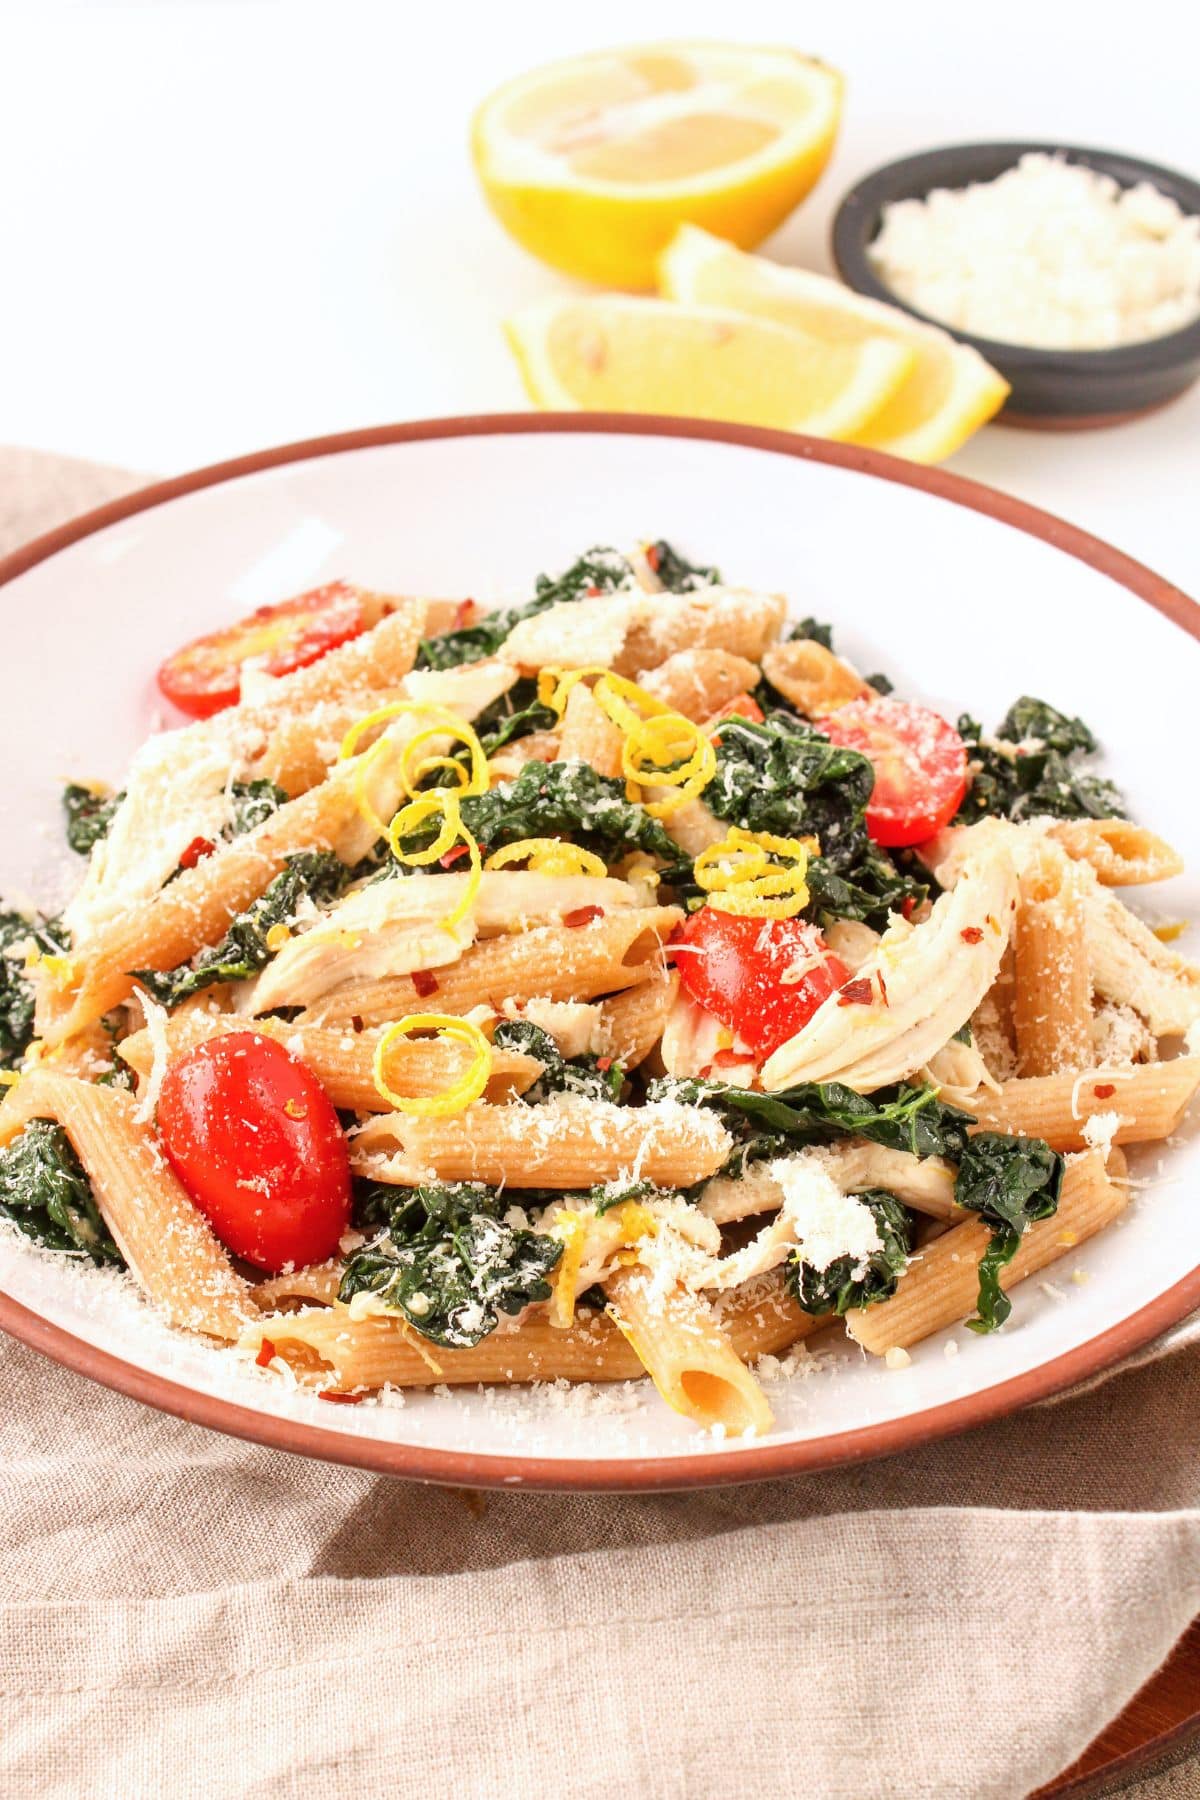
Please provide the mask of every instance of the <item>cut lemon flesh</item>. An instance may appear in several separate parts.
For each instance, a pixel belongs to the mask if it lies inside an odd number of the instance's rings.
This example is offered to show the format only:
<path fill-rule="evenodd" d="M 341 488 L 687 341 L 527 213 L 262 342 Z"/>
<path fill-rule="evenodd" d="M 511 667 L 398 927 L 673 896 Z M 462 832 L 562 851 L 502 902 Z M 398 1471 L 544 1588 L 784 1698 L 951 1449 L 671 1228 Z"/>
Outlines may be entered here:
<path fill-rule="evenodd" d="M 542 407 L 682 414 L 844 438 L 865 428 L 908 375 L 913 358 L 906 346 L 879 338 L 831 345 L 771 322 L 722 309 L 676 305 L 621 296 L 554 299 L 519 313 L 506 327 L 531 398 Z"/>
<path fill-rule="evenodd" d="M 953 453 L 977 429 L 997 412 L 1009 392 L 1008 383 L 974 350 L 935 327 L 922 325 L 900 310 L 859 295 L 831 278 L 748 255 L 704 231 L 685 225 L 665 252 L 659 266 L 660 291 L 672 301 L 716 306 L 792 328 L 839 348 L 882 338 L 908 347 L 914 355 L 910 374 L 872 418 L 854 433 L 854 440 L 920 462 L 938 462 Z"/>
<path fill-rule="evenodd" d="M 680 223 L 689 219 L 747 247 L 762 241 L 808 193 L 828 162 L 840 118 L 842 78 L 820 62 L 786 49 L 684 42 L 600 53 L 538 69 L 505 85 L 482 104 L 473 123 L 472 148 L 479 177 L 496 216 L 525 248 L 558 268 L 608 285 L 653 288 L 656 260 Z"/>

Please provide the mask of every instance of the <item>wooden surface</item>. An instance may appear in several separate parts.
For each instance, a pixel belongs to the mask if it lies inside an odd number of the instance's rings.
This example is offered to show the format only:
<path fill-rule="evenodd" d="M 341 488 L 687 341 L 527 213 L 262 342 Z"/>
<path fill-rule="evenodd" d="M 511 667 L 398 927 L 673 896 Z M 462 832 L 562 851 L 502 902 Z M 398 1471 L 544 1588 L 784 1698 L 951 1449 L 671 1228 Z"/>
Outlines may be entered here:
<path fill-rule="evenodd" d="M 1200 1734 L 1200 1619 L 1195 1620 L 1165 1664 L 1079 1758 L 1053 1782 L 1037 1791 L 1029 1800 L 1081 1800 L 1113 1791 L 1111 1784 L 1158 1759 L 1174 1745 L 1182 1745 Z"/>

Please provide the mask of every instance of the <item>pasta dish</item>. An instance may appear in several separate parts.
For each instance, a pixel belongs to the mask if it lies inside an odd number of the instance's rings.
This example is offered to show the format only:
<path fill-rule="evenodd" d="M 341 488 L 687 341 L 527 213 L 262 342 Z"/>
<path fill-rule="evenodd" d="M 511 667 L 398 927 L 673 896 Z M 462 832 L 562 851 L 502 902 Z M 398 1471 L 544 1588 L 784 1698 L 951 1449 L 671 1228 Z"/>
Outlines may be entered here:
<path fill-rule="evenodd" d="M 82 875 L 59 915 L 0 909 L 0 1218 L 51 1253 L 126 1271 L 171 1325 L 230 1346 L 248 1365 L 346 1405 L 394 1387 L 651 1378 L 668 1405 L 718 1434 L 768 1431 L 772 1412 L 754 1365 L 826 1330 L 899 1367 L 919 1341 L 958 1323 L 980 1334 L 1004 1327 L 1013 1288 L 1116 1220 L 1131 1195 L 1123 1146 L 1165 1139 L 1180 1123 L 1200 1079 L 1189 1036 L 1200 1013 L 1200 970 L 1124 903 L 1119 890 L 1178 874 L 1182 862 L 1165 841 L 1129 819 L 1085 722 L 1026 695 L 989 734 L 966 713 L 953 723 L 837 654 L 829 625 L 790 621 L 782 596 L 728 584 L 660 540 L 625 553 L 595 548 L 512 608 L 378 594 L 337 581 L 187 644 L 160 668 L 158 686 L 186 721 L 147 740 L 118 792 L 75 781 L 64 792 L 67 836 Z"/>

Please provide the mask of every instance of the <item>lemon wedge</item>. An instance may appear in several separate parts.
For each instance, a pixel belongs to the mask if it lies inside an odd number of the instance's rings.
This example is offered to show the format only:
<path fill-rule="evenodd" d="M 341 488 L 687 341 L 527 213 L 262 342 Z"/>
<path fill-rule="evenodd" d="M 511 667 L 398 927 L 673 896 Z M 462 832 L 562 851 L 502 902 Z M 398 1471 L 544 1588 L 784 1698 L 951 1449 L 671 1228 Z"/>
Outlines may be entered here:
<path fill-rule="evenodd" d="M 910 373 L 868 421 L 853 431 L 853 441 L 924 463 L 942 461 L 997 412 L 1010 391 L 1007 382 L 977 352 L 936 327 L 921 324 L 902 311 L 857 294 L 831 278 L 749 255 L 704 231 L 684 225 L 664 254 L 659 265 L 660 291 L 671 301 L 720 307 L 800 331 L 839 350 L 881 338 L 906 347 L 914 354 Z"/>
<path fill-rule="evenodd" d="M 555 267 L 608 286 L 653 289 L 657 257 L 682 221 L 695 222 L 750 248 L 776 228 L 813 187 L 830 157 L 841 113 L 842 77 L 816 60 L 786 49 L 679 42 L 603 52 L 539 68 L 501 87 L 480 106 L 472 126 L 472 149 L 479 178 L 498 218 L 523 247 Z"/>
<path fill-rule="evenodd" d="M 524 310 L 505 325 L 531 399 L 542 407 L 675 414 L 758 425 L 843 439 L 863 430 L 909 374 L 913 353 L 899 343 L 872 338 L 830 346 L 783 326 L 723 309 L 677 305 L 625 295 L 553 299 Z"/>

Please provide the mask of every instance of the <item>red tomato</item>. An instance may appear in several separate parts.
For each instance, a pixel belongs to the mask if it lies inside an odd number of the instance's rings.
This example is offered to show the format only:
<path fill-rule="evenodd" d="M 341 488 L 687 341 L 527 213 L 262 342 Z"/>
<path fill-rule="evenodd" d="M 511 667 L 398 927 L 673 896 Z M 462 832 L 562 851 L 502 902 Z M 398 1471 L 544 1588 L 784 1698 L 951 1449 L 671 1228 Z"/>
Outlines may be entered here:
<path fill-rule="evenodd" d="M 270 1273 L 323 1260 L 333 1254 L 349 1221 L 351 1186 L 347 1145 L 334 1107 L 313 1073 L 276 1041 L 249 1030 L 204 1041 L 174 1064 L 164 1077 L 156 1114 L 161 1144 L 175 1172 L 222 1242 L 236 1255 Z"/>
<path fill-rule="evenodd" d="M 254 657 L 266 673 L 276 677 L 308 665 L 362 632 L 369 622 L 357 591 L 339 580 L 279 604 L 261 607 L 236 624 L 195 639 L 170 656 L 158 670 L 157 683 L 164 696 L 186 714 L 200 719 L 239 701 L 242 664 Z"/>
<path fill-rule="evenodd" d="M 742 693 L 734 697 L 712 715 L 708 722 L 710 727 L 724 719 L 732 717 L 740 717 L 759 723 L 763 722 L 764 714 L 750 693 Z"/>
<path fill-rule="evenodd" d="M 827 948 L 819 928 L 799 918 L 772 920 L 730 914 L 706 905 L 689 916 L 673 937 L 674 944 L 695 946 L 675 959 L 683 986 L 692 997 L 737 1034 L 758 1056 L 765 1057 L 805 1026 L 822 1002 L 848 979 L 848 970 Z"/>
<path fill-rule="evenodd" d="M 926 842 L 951 820 L 961 803 L 967 784 L 967 752 L 961 736 L 943 717 L 923 706 L 886 697 L 856 700 L 818 719 L 818 727 L 833 743 L 863 752 L 875 766 L 875 786 L 865 814 L 869 837 L 884 847 L 904 847 Z"/>

